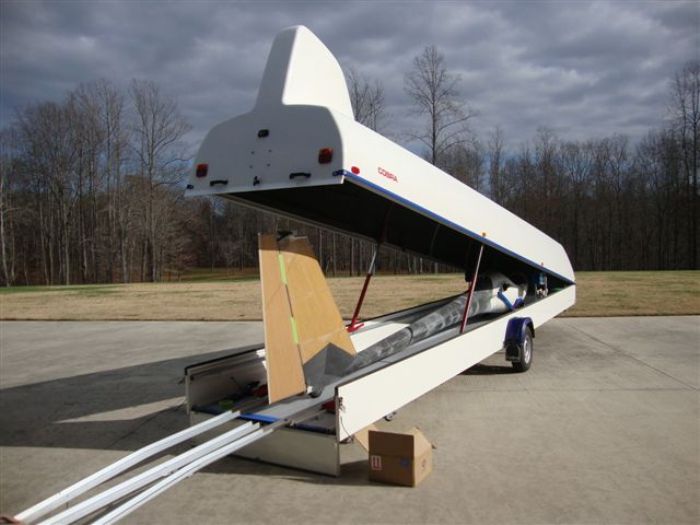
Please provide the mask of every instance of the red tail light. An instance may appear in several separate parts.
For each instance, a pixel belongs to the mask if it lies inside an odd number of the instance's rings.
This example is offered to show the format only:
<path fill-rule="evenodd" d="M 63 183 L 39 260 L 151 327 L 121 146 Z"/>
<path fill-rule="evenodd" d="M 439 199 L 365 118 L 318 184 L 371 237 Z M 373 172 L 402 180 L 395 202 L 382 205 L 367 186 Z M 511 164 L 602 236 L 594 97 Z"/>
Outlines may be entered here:
<path fill-rule="evenodd" d="M 196 177 L 198 178 L 202 178 L 207 176 L 208 172 L 208 164 L 204 163 L 203 163 L 196 165 Z"/>
<path fill-rule="evenodd" d="M 323 148 L 319 150 L 318 158 L 318 162 L 321 164 L 327 164 L 331 162 L 332 161 L 333 153 L 333 149 L 331 148 Z"/>

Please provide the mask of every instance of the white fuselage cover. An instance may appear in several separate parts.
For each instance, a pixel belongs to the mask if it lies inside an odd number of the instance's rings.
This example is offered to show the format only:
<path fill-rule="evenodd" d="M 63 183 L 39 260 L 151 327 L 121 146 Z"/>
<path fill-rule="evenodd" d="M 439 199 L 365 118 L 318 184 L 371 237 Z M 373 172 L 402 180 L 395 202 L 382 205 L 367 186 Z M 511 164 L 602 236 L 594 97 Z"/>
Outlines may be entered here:
<path fill-rule="evenodd" d="M 255 107 L 251 112 L 226 121 L 212 129 L 206 137 L 197 156 L 196 164 L 208 164 L 208 174 L 198 178 L 192 170 L 187 195 L 238 195 L 253 192 L 353 183 L 467 236 L 572 283 L 574 279 L 573 269 L 562 246 L 544 233 L 466 185 L 402 147 L 355 121 L 342 71 L 332 54 L 308 29 L 299 26 L 285 30 L 277 36 L 270 54 Z M 320 165 L 318 156 L 320 148 L 333 148 L 333 157 L 330 163 Z M 259 130 L 269 130 L 269 135 L 259 137 Z M 289 177 L 301 172 L 303 176 Z"/>

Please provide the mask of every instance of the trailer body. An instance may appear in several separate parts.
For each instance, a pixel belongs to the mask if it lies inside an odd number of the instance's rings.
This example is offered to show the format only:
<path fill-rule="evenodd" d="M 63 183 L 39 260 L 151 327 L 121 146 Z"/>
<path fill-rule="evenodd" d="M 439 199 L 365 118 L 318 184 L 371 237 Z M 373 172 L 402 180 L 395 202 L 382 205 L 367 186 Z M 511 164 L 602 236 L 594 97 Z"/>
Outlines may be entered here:
<path fill-rule="evenodd" d="M 342 71 L 330 51 L 305 27 L 292 27 L 279 34 L 272 46 L 255 107 L 248 113 L 223 122 L 211 130 L 202 143 L 188 187 L 187 195 L 214 195 L 394 248 L 471 272 L 478 252 L 480 267 L 525 280 L 533 293 L 523 307 L 473 321 L 465 332 L 451 328 L 326 387 L 323 398 L 336 401 L 335 421 L 326 417 L 322 425 L 300 425 L 275 433 L 238 454 L 333 475 L 339 472 L 338 444 L 348 440 L 352 435 L 512 343 L 514 331 L 508 328 L 514 319 L 521 319 L 519 337 L 524 337 L 522 326 L 531 331 L 575 303 L 575 278 L 564 248 L 555 240 L 466 185 L 397 144 L 355 121 Z M 196 408 L 238 388 L 229 379 L 256 361 L 257 381 L 265 381 L 265 350 L 262 346 L 213 363 L 191 366 L 186 372 L 188 405 L 193 423 L 207 417 Z M 429 306 L 420 306 L 406 311 L 391 313 L 367 322 L 351 335 L 357 352 L 403 328 Z M 547 297 L 535 297 L 535 282 L 548 281 L 550 293 Z M 289 409 L 283 404 L 268 411 L 275 414 Z M 507 358 L 518 361 L 517 352 Z"/>
<path fill-rule="evenodd" d="M 197 168 L 191 173 L 186 196 L 216 195 L 351 235 L 385 244 L 433 260 L 462 268 L 469 251 L 482 244 L 487 247 L 483 263 L 485 268 L 497 268 L 506 275 L 532 268 L 548 273 L 556 286 L 575 283 L 574 273 L 565 251 L 560 244 L 525 221 L 413 153 L 354 120 L 342 72 L 331 53 L 308 29 L 299 26 L 285 30 L 275 39 L 265 71 L 256 105 L 252 111 L 219 124 L 207 134 L 196 157 Z M 321 159 L 324 150 L 330 150 L 331 155 Z"/>

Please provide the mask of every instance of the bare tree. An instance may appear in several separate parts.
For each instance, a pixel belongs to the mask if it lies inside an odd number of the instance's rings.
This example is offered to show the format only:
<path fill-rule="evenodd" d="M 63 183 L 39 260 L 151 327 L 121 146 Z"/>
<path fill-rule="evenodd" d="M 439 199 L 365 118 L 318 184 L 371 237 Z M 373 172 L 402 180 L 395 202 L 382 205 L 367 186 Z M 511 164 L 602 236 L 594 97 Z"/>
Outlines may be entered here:
<path fill-rule="evenodd" d="M 384 87 L 378 79 L 371 82 L 365 77 L 359 74 L 354 68 L 350 68 L 346 74 L 351 102 L 356 121 L 378 132 L 381 132 L 386 117 L 385 111 Z"/>
<path fill-rule="evenodd" d="M 143 268 L 148 270 L 149 278 L 153 281 L 158 280 L 158 261 L 160 251 L 158 229 L 168 226 L 158 220 L 163 218 L 156 208 L 156 193 L 159 186 L 174 184 L 182 177 L 185 158 L 178 151 L 180 141 L 190 128 L 189 124 L 181 116 L 175 100 L 162 93 L 159 87 L 154 82 L 134 80 L 131 87 L 131 97 L 134 105 L 136 120 L 133 128 L 134 136 L 133 148 L 137 157 L 140 175 L 146 182 L 145 204 L 143 208 L 144 228 L 147 236 L 144 243 Z"/>
<path fill-rule="evenodd" d="M 468 137 L 468 122 L 474 115 L 460 99 L 457 87 L 461 77 L 449 72 L 445 64 L 444 56 L 433 46 L 427 46 L 422 53 L 414 58 L 412 70 L 405 77 L 405 90 L 415 105 L 418 114 L 426 117 L 427 121 L 424 131 L 412 136 L 427 147 L 427 158 L 434 165 L 440 166 L 445 153 L 453 147 L 465 143 Z"/>
<path fill-rule="evenodd" d="M 678 136 L 683 156 L 683 163 L 685 174 L 685 185 L 687 213 L 687 242 L 688 264 L 689 268 L 696 268 L 698 261 L 698 235 L 699 207 L 698 202 L 700 195 L 698 185 L 698 167 L 700 122 L 700 61 L 694 60 L 685 65 L 682 71 L 676 74 L 672 82 L 671 99 L 671 112 L 674 129 Z"/>
<path fill-rule="evenodd" d="M 581 241 L 581 227 L 582 221 L 581 217 L 584 210 L 585 187 L 590 177 L 593 162 L 592 147 L 590 143 L 582 144 L 575 142 L 568 142 L 560 145 L 559 151 L 560 165 L 570 184 L 569 211 L 568 237 L 571 257 L 574 261 L 579 261 L 579 256 Z"/>
<path fill-rule="evenodd" d="M 12 285 L 15 279 L 14 270 L 14 258 L 11 253 L 11 248 L 13 244 L 8 234 L 8 224 L 10 221 L 13 210 L 10 200 L 11 194 L 8 182 L 11 169 L 12 159 L 10 155 L 8 142 L 10 138 L 9 129 L 0 135 L 0 257 L 2 265 L 3 277 L 4 284 L 8 287 Z"/>
<path fill-rule="evenodd" d="M 643 224 L 648 232 L 646 243 L 650 244 L 651 268 L 658 270 L 679 266 L 676 259 L 678 252 L 678 231 L 677 224 L 678 210 L 677 193 L 680 154 L 677 141 L 670 130 L 650 131 L 637 147 L 636 167 L 644 181 L 647 192 L 646 203 L 647 213 Z"/>
<path fill-rule="evenodd" d="M 475 137 L 467 142 L 458 144 L 453 146 L 443 154 L 443 158 L 441 163 L 441 167 L 457 179 L 463 182 L 478 191 L 483 191 L 484 167 L 484 161 L 485 157 L 482 145 Z"/>
<path fill-rule="evenodd" d="M 38 221 L 42 226 L 41 230 L 43 257 L 47 262 L 46 281 L 52 283 L 61 281 L 65 284 L 71 284 L 73 255 L 72 249 L 74 238 L 72 230 L 77 193 L 76 166 L 78 155 L 78 149 L 76 145 L 76 128 L 75 115 L 67 105 L 51 102 L 28 106 L 18 117 L 18 130 L 26 176 L 32 179 L 32 184 L 36 190 Z"/>
<path fill-rule="evenodd" d="M 73 116 L 74 122 L 77 153 L 76 171 L 77 189 L 77 212 L 76 216 L 77 230 L 76 246 L 79 250 L 80 275 L 82 282 L 97 282 L 100 278 L 100 255 L 97 244 L 98 218 L 98 196 L 103 182 L 102 163 L 105 133 L 100 116 L 101 109 L 99 95 L 94 84 L 81 84 L 78 88 L 69 94 L 67 105 Z"/>
<path fill-rule="evenodd" d="M 105 79 L 95 82 L 94 87 L 99 101 L 101 125 L 104 131 L 103 153 L 104 159 L 104 188 L 107 198 L 106 222 L 107 238 L 106 252 L 107 268 L 107 281 L 112 282 L 115 278 L 117 263 L 122 282 L 129 282 L 128 234 L 130 227 L 129 221 L 131 214 L 131 200 L 125 190 L 123 179 L 124 166 L 128 161 L 127 150 L 129 138 L 125 121 L 125 97 L 117 88 Z"/>
<path fill-rule="evenodd" d="M 536 174 L 537 178 L 536 187 L 536 194 L 541 195 L 537 209 L 542 214 L 538 217 L 538 221 L 542 228 L 548 231 L 552 231 L 552 220 L 555 215 L 553 211 L 554 191 L 557 177 L 556 156 L 557 144 L 558 140 L 554 133 L 551 129 L 544 127 L 539 127 L 534 142 L 534 161 L 536 168 Z"/>
<path fill-rule="evenodd" d="M 504 176 L 503 172 L 505 159 L 504 156 L 504 137 L 503 130 L 497 125 L 489 135 L 487 144 L 489 164 L 489 179 L 490 195 L 493 200 L 500 204 L 504 204 L 506 197 L 506 185 L 504 182 Z"/>

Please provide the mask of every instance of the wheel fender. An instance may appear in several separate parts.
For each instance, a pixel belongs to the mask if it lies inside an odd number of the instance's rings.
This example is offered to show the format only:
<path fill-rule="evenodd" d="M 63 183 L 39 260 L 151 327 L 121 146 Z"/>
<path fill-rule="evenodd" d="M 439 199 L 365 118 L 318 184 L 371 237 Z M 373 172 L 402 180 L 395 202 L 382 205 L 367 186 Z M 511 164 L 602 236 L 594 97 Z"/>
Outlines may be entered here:
<path fill-rule="evenodd" d="M 531 318 L 527 317 L 515 317 L 508 322 L 504 341 L 504 345 L 506 353 L 506 360 L 513 362 L 520 362 L 522 349 L 522 344 L 529 328 L 534 339 L 535 334 L 534 325 Z"/>

